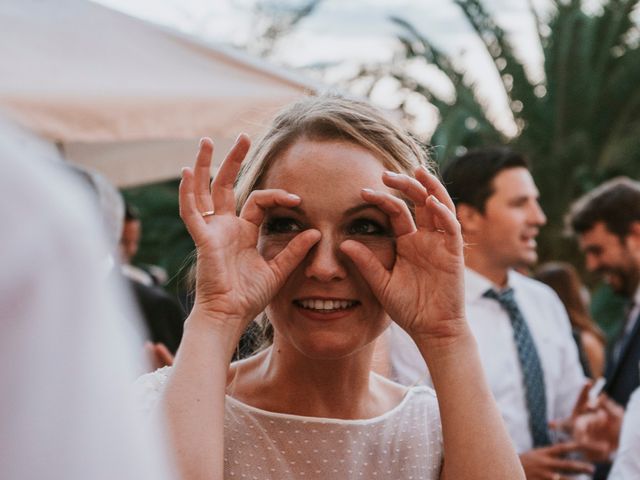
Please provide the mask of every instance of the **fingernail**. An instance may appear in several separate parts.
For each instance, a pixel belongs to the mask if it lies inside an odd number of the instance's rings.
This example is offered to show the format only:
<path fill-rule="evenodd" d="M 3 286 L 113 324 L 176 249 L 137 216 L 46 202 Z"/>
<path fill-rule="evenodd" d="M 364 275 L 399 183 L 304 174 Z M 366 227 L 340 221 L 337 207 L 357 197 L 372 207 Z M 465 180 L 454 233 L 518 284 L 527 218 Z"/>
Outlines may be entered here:
<path fill-rule="evenodd" d="M 392 177 L 396 177 L 399 175 L 395 172 L 391 171 L 385 171 L 384 173 L 388 176 Z"/>
<path fill-rule="evenodd" d="M 188 167 L 182 167 L 181 170 L 181 176 L 184 176 L 185 171 L 187 171 Z"/>
<path fill-rule="evenodd" d="M 302 198 L 295 194 L 289 194 L 287 195 L 289 199 L 295 200 L 299 200 Z"/>
<path fill-rule="evenodd" d="M 363 188 L 362 191 L 363 192 L 369 194 L 374 194 L 375 192 L 371 189 L 367 188 Z"/>
<path fill-rule="evenodd" d="M 199 146 L 202 147 L 205 141 L 205 139 L 206 138 L 202 137 L 199 142 Z"/>
<path fill-rule="evenodd" d="M 243 133 L 240 133 L 236 138 L 235 143 L 234 141 L 234 145 L 235 145 L 239 142 L 241 137 L 242 137 Z"/>
<path fill-rule="evenodd" d="M 433 195 L 429 195 L 429 198 L 433 200 L 434 202 L 438 204 L 442 204 L 439 200 L 438 198 Z"/>

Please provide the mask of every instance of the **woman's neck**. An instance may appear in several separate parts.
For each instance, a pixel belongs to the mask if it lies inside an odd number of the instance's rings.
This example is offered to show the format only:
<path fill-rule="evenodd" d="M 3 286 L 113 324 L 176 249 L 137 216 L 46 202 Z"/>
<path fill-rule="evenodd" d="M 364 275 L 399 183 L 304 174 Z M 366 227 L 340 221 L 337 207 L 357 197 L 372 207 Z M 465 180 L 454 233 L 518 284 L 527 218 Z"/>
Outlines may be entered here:
<path fill-rule="evenodd" d="M 372 374 L 370 368 L 374 345 L 372 344 L 345 358 L 320 360 L 307 357 L 285 341 L 278 341 L 277 336 L 273 346 L 251 358 L 233 365 L 232 370 L 233 380 L 230 384 L 229 393 L 239 400 L 258 408 L 274 412 L 316 417 L 351 419 L 371 418 L 380 415 L 394 407 L 400 400 L 404 391 L 393 384 Z"/>

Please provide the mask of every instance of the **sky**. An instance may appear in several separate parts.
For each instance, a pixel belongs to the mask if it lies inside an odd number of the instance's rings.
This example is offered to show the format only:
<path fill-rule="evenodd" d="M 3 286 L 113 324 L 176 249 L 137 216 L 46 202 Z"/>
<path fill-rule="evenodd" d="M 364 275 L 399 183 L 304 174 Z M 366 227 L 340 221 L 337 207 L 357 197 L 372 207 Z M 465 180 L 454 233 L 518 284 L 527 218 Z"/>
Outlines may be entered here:
<path fill-rule="evenodd" d="M 272 57 L 273 62 L 294 67 L 304 67 L 327 63 L 353 69 L 360 63 L 390 60 L 397 48 L 396 29 L 388 19 L 390 15 L 399 16 L 410 21 L 439 48 L 454 56 L 478 86 L 481 97 L 487 101 L 491 118 L 507 134 L 515 131 L 497 75 L 487 54 L 459 9 L 452 0 L 324 0 L 320 7 L 300 24 L 294 33 L 284 39 Z M 254 0 L 95 0 L 100 3 L 127 13 L 210 41 L 242 45 L 250 38 L 252 25 L 251 6 Z M 548 12 L 550 0 L 484 0 L 483 4 L 511 37 L 518 56 L 524 60 L 531 78 L 541 79 L 541 53 L 538 45 L 534 22 L 529 10 L 531 2 L 542 17 Z M 450 85 L 433 70 L 415 71 L 437 90 L 450 94 Z M 433 129 L 436 119 L 434 109 L 426 110 L 419 116 L 417 130 L 426 134 Z M 375 100 L 381 106 L 392 107 L 395 100 L 383 88 Z M 295 4 L 297 0 L 284 0 Z"/>

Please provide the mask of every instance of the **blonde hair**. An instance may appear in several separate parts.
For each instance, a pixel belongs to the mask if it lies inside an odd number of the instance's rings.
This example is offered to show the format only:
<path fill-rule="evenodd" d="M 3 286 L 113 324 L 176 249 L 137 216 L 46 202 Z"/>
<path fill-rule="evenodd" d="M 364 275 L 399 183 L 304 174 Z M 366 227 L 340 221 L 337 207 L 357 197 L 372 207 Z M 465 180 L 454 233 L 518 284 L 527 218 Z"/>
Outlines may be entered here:
<path fill-rule="evenodd" d="M 333 95 L 323 95 L 315 97 L 307 97 L 288 106 L 275 117 L 270 127 L 255 145 L 242 168 L 235 186 L 236 200 L 236 207 L 239 212 L 252 191 L 259 188 L 266 174 L 274 161 L 296 142 L 304 139 L 314 141 L 341 141 L 355 144 L 371 152 L 388 170 L 413 176 L 415 169 L 422 165 L 433 171 L 432 165 L 425 149 L 412 137 L 401 128 L 390 121 L 378 110 L 365 102 Z M 270 345 L 274 333 L 265 312 L 255 321 L 259 326 L 258 338 L 255 342 L 254 354 Z M 405 198 L 412 211 L 414 206 Z"/>
<path fill-rule="evenodd" d="M 236 184 L 237 207 L 239 211 L 251 192 L 259 187 L 266 173 L 276 158 L 283 153 L 297 141 L 303 139 L 315 141 L 344 141 L 360 146 L 370 151 L 380 160 L 386 169 L 412 175 L 415 169 L 421 165 L 432 167 L 427 154 L 420 144 L 402 129 L 390 121 L 378 110 L 365 102 L 332 95 L 324 95 L 315 97 L 307 97 L 288 106 L 275 117 L 269 129 L 258 141 L 242 168 Z"/>

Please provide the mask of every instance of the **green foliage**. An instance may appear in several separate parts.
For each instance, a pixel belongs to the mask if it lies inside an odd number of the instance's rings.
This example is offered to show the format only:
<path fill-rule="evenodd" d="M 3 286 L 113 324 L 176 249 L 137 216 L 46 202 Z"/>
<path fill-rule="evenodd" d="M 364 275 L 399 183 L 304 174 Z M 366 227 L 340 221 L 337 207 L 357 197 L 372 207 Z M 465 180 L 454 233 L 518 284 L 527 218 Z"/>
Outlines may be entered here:
<path fill-rule="evenodd" d="M 572 200 L 602 181 L 616 175 L 640 176 L 640 65 L 639 28 L 631 18 L 640 0 L 606 0 L 598 13 L 586 13 L 580 0 L 555 1 L 553 12 L 543 25 L 532 8 L 532 18 L 537 24 L 541 49 L 543 53 L 545 78 L 538 84 L 530 79 L 523 64 L 516 56 L 510 39 L 478 0 L 452 0 L 458 5 L 487 51 L 500 78 L 518 131 L 510 139 L 501 134 L 490 119 L 474 85 L 466 78 L 461 68 L 439 50 L 407 21 L 396 18 L 390 19 L 403 29 L 399 37 L 403 50 L 400 60 L 389 70 L 407 95 L 420 95 L 437 107 L 441 120 L 431 139 L 433 145 L 439 146 L 441 163 L 460 149 L 496 143 L 509 144 L 526 153 L 531 160 L 533 174 L 541 193 L 541 202 L 550 220 L 541 237 L 541 258 L 575 258 L 575 248 L 562 236 L 562 218 Z M 406 67 L 416 60 L 436 67 L 448 77 L 455 91 L 455 100 L 447 100 L 413 80 Z"/>

